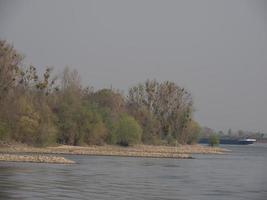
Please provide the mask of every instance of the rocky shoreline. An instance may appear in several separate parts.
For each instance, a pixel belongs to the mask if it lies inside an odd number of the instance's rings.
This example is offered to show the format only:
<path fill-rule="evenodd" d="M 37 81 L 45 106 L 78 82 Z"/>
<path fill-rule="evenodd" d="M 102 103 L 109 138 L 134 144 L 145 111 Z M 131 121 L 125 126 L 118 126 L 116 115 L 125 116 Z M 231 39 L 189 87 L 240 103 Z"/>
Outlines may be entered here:
<path fill-rule="evenodd" d="M 192 154 L 221 154 L 226 152 L 228 150 L 216 147 L 211 147 L 199 145 L 181 145 L 177 147 L 163 146 L 141 145 L 132 146 L 128 147 L 123 147 L 111 145 L 97 146 L 70 146 L 64 145 L 53 147 L 37 148 L 24 145 L 6 145 L 1 147 L 0 148 L 0 161 L 13 161 L 35 162 L 58 163 L 63 163 L 68 164 L 74 162 L 61 157 L 42 156 L 38 154 L 54 154 L 71 155 L 106 156 L 113 156 L 136 157 L 165 158 L 184 159 L 188 159 L 192 158 Z M 28 156 L 12 155 L 15 153 L 32 153 L 36 154 L 38 155 Z"/>
<path fill-rule="evenodd" d="M 67 159 L 63 157 L 54 156 L 38 155 L 20 155 L 12 154 L 0 153 L 0 161 L 13 162 L 27 162 L 42 163 L 46 163 L 63 164 L 74 164 L 75 162 L 71 160 Z"/>

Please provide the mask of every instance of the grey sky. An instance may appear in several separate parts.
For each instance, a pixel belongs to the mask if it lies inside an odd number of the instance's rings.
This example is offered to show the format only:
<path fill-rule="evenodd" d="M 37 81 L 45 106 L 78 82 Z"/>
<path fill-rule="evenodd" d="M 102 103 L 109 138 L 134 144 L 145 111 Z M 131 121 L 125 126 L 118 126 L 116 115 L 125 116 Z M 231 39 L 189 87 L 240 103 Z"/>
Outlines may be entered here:
<path fill-rule="evenodd" d="M 88 1 L 69 1 L 63 0 L 53 1 L 49 0 L 43 1 L 32 0 L 6 1 L 0 0 L 0 38 L 13 43 L 17 49 L 26 55 L 27 61 L 42 68 L 44 66 L 54 66 L 57 72 L 67 65 L 79 69 L 84 85 L 92 85 L 99 88 L 112 86 L 126 91 L 130 86 L 147 79 L 170 80 L 190 90 L 194 97 L 196 110 L 195 117 L 202 125 L 208 126 L 217 130 L 231 128 L 235 130 L 242 129 L 267 132 L 267 1 L 248 0 L 227 0 L 223 1 L 211 0 L 158 1 L 154 0 Z"/>

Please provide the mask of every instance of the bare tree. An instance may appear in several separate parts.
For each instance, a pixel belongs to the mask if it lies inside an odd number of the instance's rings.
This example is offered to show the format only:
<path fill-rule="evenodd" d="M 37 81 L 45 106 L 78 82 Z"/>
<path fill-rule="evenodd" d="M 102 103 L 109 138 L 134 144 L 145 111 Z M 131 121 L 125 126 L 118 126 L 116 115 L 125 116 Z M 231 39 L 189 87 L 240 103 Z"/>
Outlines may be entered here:
<path fill-rule="evenodd" d="M 151 113 L 155 115 L 160 122 L 161 126 L 161 137 L 163 138 L 169 135 L 176 139 L 179 139 L 179 143 L 185 143 L 186 138 L 184 135 L 184 130 L 191 119 L 192 107 L 193 104 L 191 94 L 186 91 L 185 89 L 180 87 L 173 82 L 166 81 L 162 83 L 160 83 L 155 80 L 148 80 L 143 84 L 138 84 L 137 86 L 130 88 L 128 98 L 128 107 L 146 107 Z"/>
<path fill-rule="evenodd" d="M 4 97 L 9 91 L 17 82 L 20 72 L 20 68 L 23 57 L 14 49 L 12 45 L 8 44 L 6 41 L 0 40 L 0 100 L 4 98 Z"/>

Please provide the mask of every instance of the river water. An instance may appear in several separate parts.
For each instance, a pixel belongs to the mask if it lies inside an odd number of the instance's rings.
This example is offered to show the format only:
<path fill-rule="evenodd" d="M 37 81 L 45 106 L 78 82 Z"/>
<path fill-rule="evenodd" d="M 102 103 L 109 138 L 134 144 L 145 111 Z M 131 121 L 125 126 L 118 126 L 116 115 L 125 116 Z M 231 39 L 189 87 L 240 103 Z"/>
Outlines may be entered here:
<path fill-rule="evenodd" d="M 60 199 L 100 199 L 104 200 L 117 199 L 160 199 L 213 200 L 246 200 L 267 200 L 267 145 L 258 144 L 248 146 L 236 145 L 222 147 L 232 150 L 231 153 L 224 155 L 194 155 L 195 159 L 182 160 L 168 159 L 146 158 L 111 157 L 85 156 L 66 156 L 79 163 L 72 165 L 61 165 L 30 163 L 16 163 L 0 162 L 0 199 L 15 199 L 26 200 L 51 199 L 55 200 Z"/>

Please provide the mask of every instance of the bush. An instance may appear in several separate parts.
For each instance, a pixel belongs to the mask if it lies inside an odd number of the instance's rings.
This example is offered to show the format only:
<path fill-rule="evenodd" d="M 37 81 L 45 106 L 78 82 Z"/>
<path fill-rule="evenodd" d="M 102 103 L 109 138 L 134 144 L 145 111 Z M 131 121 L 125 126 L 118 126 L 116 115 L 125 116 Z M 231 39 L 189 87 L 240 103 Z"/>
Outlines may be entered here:
<path fill-rule="evenodd" d="M 6 140 L 9 136 L 9 129 L 6 123 L 0 121 L 0 140 Z"/>
<path fill-rule="evenodd" d="M 51 122 L 47 121 L 48 122 L 42 122 L 39 127 L 38 130 L 38 135 L 37 137 L 34 145 L 39 146 L 48 146 L 55 145 L 56 143 L 56 142 L 58 131 L 55 125 Z"/>
<path fill-rule="evenodd" d="M 186 130 L 187 138 L 187 144 L 194 144 L 198 141 L 200 133 L 200 129 L 201 131 L 200 127 L 197 122 L 192 120 L 192 121 L 189 122 Z"/>
<path fill-rule="evenodd" d="M 128 111 L 130 115 L 134 117 L 141 127 L 143 131 L 141 141 L 145 144 L 158 144 L 162 141 L 158 141 L 160 140 L 160 123 L 153 114 L 149 112 L 149 111 L 146 107 L 142 107 L 138 108 L 135 106 L 131 107 L 128 107 Z"/>
<path fill-rule="evenodd" d="M 113 130 L 111 134 L 111 142 L 114 144 L 118 144 L 123 146 L 127 146 L 139 143 L 141 141 L 142 129 L 134 118 L 126 114 L 122 114 L 114 125 Z"/>
<path fill-rule="evenodd" d="M 40 119 L 40 114 L 37 110 L 33 103 L 33 98 L 25 95 L 19 98 L 17 104 L 18 102 L 17 124 L 16 122 L 15 131 L 15 139 L 16 141 L 25 143 L 29 144 L 33 144 L 35 143 L 39 133 Z"/>
<path fill-rule="evenodd" d="M 34 144 L 37 138 L 38 127 L 39 125 L 38 121 L 28 116 L 23 116 L 19 119 L 18 123 L 19 141 L 23 142 L 24 143 L 30 144 Z"/>
<path fill-rule="evenodd" d="M 96 113 L 93 113 L 93 116 L 87 118 L 86 126 L 84 128 L 84 136 L 83 140 L 86 144 L 93 145 L 91 144 L 98 145 L 102 145 L 105 143 L 107 136 L 107 129 L 105 125 L 102 120 L 101 116 Z"/>
<path fill-rule="evenodd" d="M 213 147 L 214 146 L 218 146 L 219 144 L 219 137 L 217 135 L 213 134 L 209 136 L 209 145 Z"/>

